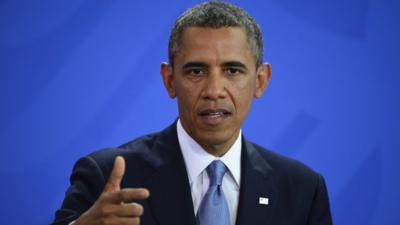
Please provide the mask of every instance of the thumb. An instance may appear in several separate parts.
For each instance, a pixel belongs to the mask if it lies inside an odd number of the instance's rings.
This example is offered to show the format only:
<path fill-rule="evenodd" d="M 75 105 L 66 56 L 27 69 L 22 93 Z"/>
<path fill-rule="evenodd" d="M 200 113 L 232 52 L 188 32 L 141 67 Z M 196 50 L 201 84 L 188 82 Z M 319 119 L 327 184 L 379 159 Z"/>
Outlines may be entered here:
<path fill-rule="evenodd" d="M 115 159 L 113 169 L 107 182 L 104 189 L 105 192 L 110 192 L 119 191 L 120 189 L 120 184 L 122 179 L 125 172 L 125 161 L 123 157 L 119 156 L 118 155 Z"/>

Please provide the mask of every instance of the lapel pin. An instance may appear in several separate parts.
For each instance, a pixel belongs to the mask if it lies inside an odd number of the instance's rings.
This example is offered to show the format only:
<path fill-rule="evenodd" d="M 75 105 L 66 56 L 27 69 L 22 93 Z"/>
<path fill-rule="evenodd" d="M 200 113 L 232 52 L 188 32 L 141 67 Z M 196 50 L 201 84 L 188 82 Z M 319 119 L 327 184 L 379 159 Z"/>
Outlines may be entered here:
<path fill-rule="evenodd" d="M 259 197 L 259 204 L 262 205 L 268 205 L 269 203 L 269 198 L 261 197 Z"/>

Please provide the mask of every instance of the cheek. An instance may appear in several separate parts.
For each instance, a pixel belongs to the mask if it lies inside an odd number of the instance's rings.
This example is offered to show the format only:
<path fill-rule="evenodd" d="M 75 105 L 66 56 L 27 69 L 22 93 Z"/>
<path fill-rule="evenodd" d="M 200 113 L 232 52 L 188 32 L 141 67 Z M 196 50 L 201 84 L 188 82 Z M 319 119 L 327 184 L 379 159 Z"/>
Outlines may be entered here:
<path fill-rule="evenodd" d="M 255 81 L 249 80 L 242 80 L 244 81 L 235 83 L 234 88 L 232 88 L 232 93 L 233 99 L 236 109 L 239 113 L 242 117 L 243 116 L 247 115 L 247 113 L 250 107 L 255 91 Z"/>
<path fill-rule="evenodd" d="M 180 84 L 177 85 L 177 93 L 180 110 L 182 112 L 186 114 L 189 114 L 194 111 L 196 102 L 196 91 L 193 85 L 180 83 Z"/>

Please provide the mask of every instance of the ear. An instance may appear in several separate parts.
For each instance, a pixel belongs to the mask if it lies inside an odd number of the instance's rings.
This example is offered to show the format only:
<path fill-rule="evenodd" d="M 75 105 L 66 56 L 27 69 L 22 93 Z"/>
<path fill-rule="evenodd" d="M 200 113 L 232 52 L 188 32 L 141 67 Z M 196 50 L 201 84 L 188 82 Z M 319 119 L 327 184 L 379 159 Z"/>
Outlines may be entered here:
<path fill-rule="evenodd" d="M 173 69 L 171 65 L 165 62 L 163 62 L 160 67 L 160 71 L 163 81 L 165 87 L 168 93 L 171 98 L 175 98 L 176 96 L 175 84 L 174 83 Z"/>
<path fill-rule="evenodd" d="M 270 64 L 266 63 L 264 63 L 257 68 L 256 76 L 257 74 L 256 83 L 256 87 L 254 95 L 256 98 L 260 98 L 267 87 L 268 86 L 271 75 L 271 68 Z"/>

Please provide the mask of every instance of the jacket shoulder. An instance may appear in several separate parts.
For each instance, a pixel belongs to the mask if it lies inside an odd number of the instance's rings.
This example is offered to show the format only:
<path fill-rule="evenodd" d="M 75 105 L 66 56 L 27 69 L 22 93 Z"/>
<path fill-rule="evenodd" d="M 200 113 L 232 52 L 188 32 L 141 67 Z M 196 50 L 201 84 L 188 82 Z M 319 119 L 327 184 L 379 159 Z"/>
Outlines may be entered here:
<path fill-rule="evenodd" d="M 94 159 L 100 164 L 107 164 L 114 161 L 113 160 L 116 156 L 131 157 L 143 157 L 151 150 L 158 135 L 158 133 L 155 133 L 143 136 L 142 136 L 128 142 L 117 147 L 105 148 L 93 152 L 87 155 Z"/>
<path fill-rule="evenodd" d="M 280 177 L 289 177 L 293 179 L 297 179 L 305 181 L 311 181 L 315 182 L 322 176 L 313 169 L 307 165 L 300 161 L 283 155 L 279 153 L 266 148 L 254 143 L 249 143 L 252 144 L 260 155 L 271 167 L 274 172 Z"/>
<path fill-rule="evenodd" d="M 114 161 L 117 156 L 121 156 L 125 159 L 126 167 L 126 173 L 130 173 L 132 171 L 139 171 L 152 170 L 152 164 L 154 155 L 152 153 L 152 149 L 160 133 L 151 134 L 139 137 L 120 146 L 115 148 L 106 148 L 95 151 L 89 154 L 83 158 L 88 158 L 96 164 L 100 169 L 105 176 L 105 179 L 107 179 L 113 167 Z"/>

